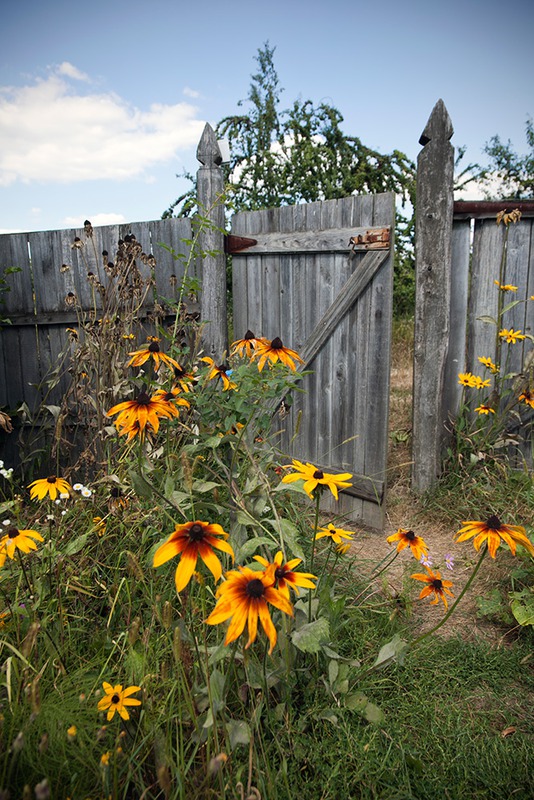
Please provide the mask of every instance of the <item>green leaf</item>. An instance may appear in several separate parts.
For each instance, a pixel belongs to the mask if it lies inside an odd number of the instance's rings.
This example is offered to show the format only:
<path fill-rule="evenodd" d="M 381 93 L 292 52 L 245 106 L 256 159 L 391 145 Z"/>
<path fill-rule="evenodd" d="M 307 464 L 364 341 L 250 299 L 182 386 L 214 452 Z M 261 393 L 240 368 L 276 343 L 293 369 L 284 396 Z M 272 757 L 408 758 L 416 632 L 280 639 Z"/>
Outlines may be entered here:
<path fill-rule="evenodd" d="M 395 662 L 402 666 L 403 660 L 408 647 L 408 645 L 406 641 L 400 638 L 399 634 L 395 634 L 391 641 L 382 646 L 373 667 L 383 667 Z"/>
<path fill-rule="evenodd" d="M 233 749 L 238 745 L 248 745 L 251 737 L 251 732 L 249 724 L 243 720 L 228 720 L 225 726 L 229 736 L 231 748 Z"/>
<path fill-rule="evenodd" d="M 361 692 L 357 692 L 353 694 L 348 694 L 344 699 L 344 706 L 350 710 L 356 711 L 362 713 L 368 703 L 367 697 Z"/>
<path fill-rule="evenodd" d="M 264 545 L 272 546 L 272 540 L 264 536 L 258 536 L 246 541 L 237 552 L 236 557 L 236 561 L 240 563 L 253 554 L 260 547 Z"/>
<path fill-rule="evenodd" d="M 147 498 L 151 498 L 152 494 L 152 488 L 144 478 L 138 473 L 130 470 L 129 473 L 130 480 L 136 494 L 141 497 Z"/>
<path fill-rule="evenodd" d="M 497 321 L 491 316 L 487 315 L 482 315 L 476 318 L 476 319 L 483 322 L 492 324 L 497 325 Z"/>
<path fill-rule="evenodd" d="M 510 594 L 512 598 L 511 605 L 511 609 L 514 616 L 517 621 L 521 626 L 534 625 L 534 593 L 526 588 L 524 591 Z"/>
<path fill-rule="evenodd" d="M 329 681 L 332 686 L 335 682 L 339 673 L 339 665 L 337 661 L 331 660 L 329 663 L 328 667 Z"/>
<path fill-rule="evenodd" d="M 296 526 L 288 520 L 284 519 L 274 520 L 276 519 L 269 519 L 264 521 L 271 525 L 277 534 L 281 534 L 284 543 L 295 557 L 304 560 L 305 555 L 298 541 L 299 532 Z"/>
<path fill-rule="evenodd" d="M 71 556 L 76 554 L 81 551 L 86 544 L 89 534 L 90 533 L 86 533 L 81 535 L 67 544 L 63 551 L 65 556 Z"/>
<path fill-rule="evenodd" d="M 192 485 L 192 490 L 199 493 L 207 493 L 220 486 L 218 483 L 210 481 L 194 481 Z"/>
<path fill-rule="evenodd" d="M 320 651 L 322 643 L 329 639 L 330 634 L 328 621 L 324 618 L 319 619 L 304 625 L 298 630 L 293 632 L 291 638 L 296 648 L 303 652 L 316 653 Z"/>
<path fill-rule="evenodd" d="M 384 715 L 380 708 L 374 704 L 369 702 L 366 705 L 363 711 L 363 716 L 370 722 L 374 724 L 381 724 L 384 719 Z"/>

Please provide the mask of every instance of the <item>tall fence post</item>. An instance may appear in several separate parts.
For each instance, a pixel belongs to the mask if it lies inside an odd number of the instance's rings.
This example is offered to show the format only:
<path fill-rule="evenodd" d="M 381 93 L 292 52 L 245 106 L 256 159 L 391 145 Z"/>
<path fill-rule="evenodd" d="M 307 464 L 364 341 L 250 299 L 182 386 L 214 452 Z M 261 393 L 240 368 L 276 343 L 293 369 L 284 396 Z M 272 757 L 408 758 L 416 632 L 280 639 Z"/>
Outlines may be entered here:
<path fill-rule="evenodd" d="M 202 340 L 204 351 L 219 363 L 223 355 L 228 349 L 228 333 L 226 291 L 226 257 L 224 251 L 224 233 L 225 213 L 223 197 L 224 187 L 224 180 L 221 168 L 222 158 L 214 130 L 210 125 L 206 124 L 197 149 L 197 159 L 202 165 L 197 172 L 197 196 L 200 215 L 208 219 L 209 223 L 203 226 L 199 236 L 199 249 L 203 253 L 201 307 L 201 319 L 204 324 Z"/>
<path fill-rule="evenodd" d="M 454 150 L 450 142 L 453 132 L 452 122 L 441 98 L 435 105 L 419 141 L 423 148 L 418 157 L 415 255 L 416 263 L 416 308 L 415 312 L 413 418 L 413 447 L 412 488 L 417 492 L 423 492 L 433 484 L 439 474 L 445 430 L 442 403 L 450 326 L 451 271 L 453 208 Z"/>

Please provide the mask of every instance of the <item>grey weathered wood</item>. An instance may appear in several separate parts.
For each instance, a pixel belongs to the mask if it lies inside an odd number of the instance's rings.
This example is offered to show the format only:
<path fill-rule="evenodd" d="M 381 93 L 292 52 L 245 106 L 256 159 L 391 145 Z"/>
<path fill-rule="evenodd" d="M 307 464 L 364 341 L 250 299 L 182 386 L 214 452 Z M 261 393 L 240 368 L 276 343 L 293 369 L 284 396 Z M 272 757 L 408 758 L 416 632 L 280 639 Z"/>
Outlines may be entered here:
<path fill-rule="evenodd" d="M 209 218 L 209 224 L 200 223 L 198 216 L 196 222 L 201 225 L 198 241 L 203 265 L 203 288 L 201 302 L 201 316 L 205 326 L 203 332 L 203 349 L 218 362 L 228 349 L 228 329 L 226 295 L 226 258 L 224 252 L 224 178 L 220 166 L 222 159 L 219 147 L 213 129 L 206 123 L 197 151 L 197 158 L 202 165 L 197 172 L 197 197 L 200 216 Z"/>
<path fill-rule="evenodd" d="M 389 241 L 371 241 L 385 231 L 383 227 L 365 227 L 351 228 L 344 227 L 318 231 L 311 230 L 290 232 L 257 233 L 256 244 L 246 247 L 234 254 L 235 256 L 257 254 L 282 254 L 288 252 L 294 253 L 303 252 L 307 253 L 316 252 L 344 252 L 376 250 L 389 250 Z M 350 237 L 361 237 L 365 240 L 360 243 L 351 244 Z"/>
<path fill-rule="evenodd" d="M 275 211 L 241 212 L 232 219 L 232 233 L 256 239 L 265 252 L 259 253 L 255 247 L 233 255 L 235 338 L 241 338 L 247 329 L 272 339 L 276 336 L 310 361 L 313 372 L 302 379 L 303 394 L 294 392 L 290 415 L 278 424 L 283 431 L 275 440 L 287 459 L 295 457 L 320 465 L 330 472 L 351 472 L 354 476 L 355 491 L 341 494 L 338 503 L 326 495 L 322 499 L 322 509 L 335 514 L 345 514 L 375 528 L 382 525 L 386 469 L 388 401 L 392 271 L 392 252 L 350 252 L 349 237 L 358 231 L 392 226 L 394 218 L 394 195 L 358 197 L 287 207 Z M 324 249 L 324 243 L 334 241 L 328 231 L 333 230 L 341 249 Z M 297 247 L 296 253 L 280 246 L 282 240 Z"/>
<path fill-rule="evenodd" d="M 451 272 L 451 304 L 449 342 L 443 382 L 443 390 L 442 413 L 444 419 L 454 419 L 458 412 L 462 395 L 462 388 L 458 380 L 458 374 L 465 371 L 466 347 L 466 327 L 469 284 L 470 246 L 471 225 L 470 220 L 454 222 L 452 233 Z"/>
<path fill-rule="evenodd" d="M 431 486 L 440 472 L 442 443 L 445 432 L 442 404 L 443 385 L 449 337 L 451 277 L 451 237 L 453 214 L 453 195 L 454 149 L 450 143 L 453 128 L 443 101 L 439 100 L 436 104 L 420 139 L 423 149 L 418 156 L 417 179 L 416 236 L 416 302 L 414 348 L 413 458 L 412 485 L 415 491 L 422 492 Z"/>

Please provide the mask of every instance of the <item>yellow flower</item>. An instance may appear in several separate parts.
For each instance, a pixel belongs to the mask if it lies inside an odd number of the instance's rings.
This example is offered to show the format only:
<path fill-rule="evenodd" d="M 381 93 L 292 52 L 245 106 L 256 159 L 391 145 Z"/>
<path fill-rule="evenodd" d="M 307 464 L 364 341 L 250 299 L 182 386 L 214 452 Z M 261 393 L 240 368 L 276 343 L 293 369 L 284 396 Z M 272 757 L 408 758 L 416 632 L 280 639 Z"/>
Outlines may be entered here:
<path fill-rule="evenodd" d="M 299 480 L 304 480 L 303 488 L 311 499 L 313 497 L 313 491 L 318 487 L 328 486 L 336 500 L 338 499 L 338 489 L 349 488 L 352 484 L 347 480 L 353 477 L 351 473 L 332 474 L 324 472 L 319 468 L 308 462 L 304 464 L 297 459 L 293 459 L 292 464 L 286 466 L 291 466 L 297 471 L 286 475 L 282 479 L 282 483 L 290 483 Z"/>
<path fill-rule="evenodd" d="M 208 380 L 217 379 L 222 380 L 223 386 L 223 391 L 237 389 L 237 385 L 228 378 L 231 373 L 231 369 L 229 365 L 225 363 L 217 366 L 212 358 L 208 357 L 202 357 L 200 360 L 208 364 L 210 368 L 208 375 Z"/>
<path fill-rule="evenodd" d="M 465 373 L 459 373 L 458 376 L 459 380 L 458 381 L 459 384 L 470 387 L 474 387 L 476 384 L 476 376 L 469 372 Z"/>
<path fill-rule="evenodd" d="M 496 552 L 502 541 L 507 543 L 514 556 L 516 552 L 516 542 L 525 547 L 532 556 L 534 556 L 534 547 L 527 537 L 524 526 L 504 525 L 496 515 L 492 515 L 487 521 L 463 521 L 463 526 L 457 533 L 457 541 L 462 542 L 474 537 L 473 545 L 478 552 L 483 543 L 487 543 L 489 553 L 491 557 L 495 559 Z"/>
<path fill-rule="evenodd" d="M 231 356 L 237 355 L 241 357 L 247 356 L 252 359 L 256 348 L 258 344 L 267 341 L 261 338 L 256 338 L 254 333 L 248 329 L 243 338 L 232 343 Z"/>
<path fill-rule="evenodd" d="M 58 495 L 62 493 L 69 494 L 71 491 L 71 486 L 67 481 L 54 475 L 47 478 L 39 479 L 32 482 L 28 487 L 30 490 L 30 498 L 41 500 L 45 498 L 47 494 L 50 496 L 51 500 L 55 500 Z"/>
<path fill-rule="evenodd" d="M 518 399 L 521 402 L 523 402 L 528 405 L 532 408 L 534 408 L 534 393 L 526 388 L 519 396 Z"/>
<path fill-rule="evenodd" d="M 523 340 L 527 337 L 522 334 L 520 330 L 516 331 L 512 328 L 510 329 L 503 329 L 499 332 L 499 336 L 507 342 L 515 344 L 519 340 Z"/>
<path fill-rule="evenodd" d="M 228 535 L 219 524 L 211 524 L 200 521 L 196 521 L 176 525 L 174 531 L 165 542 L 154 552 L 153 567 L 158 567 L 177 555 L 182 555 L 175 574 L 176 592 L 181 592 L 188 584 L 195 570 L 199 554 L 217 582 L 220 578 L 222 573 L 222 566 L 214 552 L 214 548 L 227 553 L 234 559 L 234 553 L 232 548 L 224 539 L 228 538 Z"/>
<path fill-rule="evenodd" d="M 128 720 L 130 715 L 125 706 L 140 706 L 142 702 L 129 696 L 141 690 L 139 686 L 132 686 L 123 690 L 122 685 L 111 686 L 108 682 L 104 682 L 103 686 L 105 694 L 98 703 L 98 711 L 107 711 L 107 719 L 109 722 L 117 711 L 121 719 Z"/>
<path fill-rule="evenodd" d="M 75 725 L 71 725 L 67 730 L 67 735 L 69 740 L 71 741 L 75 739 L 77 734 L 77 728 Z"/>
<path fill-rule="evenodd" d="M 495 414 L 495 410 L 491 407 L 483 404 L 476 408 L 475 407 L 475 411 L 481 415 L 484 415 Z"/>
<path fill-rule="evenodd" d="M 386 539 L 388 543 L 398 542 L 397 547 L 397 551 L 399 552 L 406 547 L 409 546 L 414 557 L 419 561 L 423 555 L 428 556 L 428 549 L 426 544 L 422 538 L 417 536 L 413 531 L 401 528 L 399 528 L 397 532 Z"/>
<path fill-rule="evenodd" d="M 318 540 L 325 537 L 330 538 L 335 544 L 339 545 L 343 544 L 343 539 L 350 541 L 348 547 L 349 547 L 355 532 L 350 531 L 334 527 L 333 523 L 329 523 L 327 527 L 319 528 L 315 538 Z"/>
<path fill-rule="evenodd" d="M 289 587 L 299 596 L 298 586 L 313 589 L 317 588 L 311 579 L 316 579 L 317 576 L 307 573 L 294 572 L 294 568 L 301 563 L 302 559 L 296 558 L 291 560 L 284 564 L 284 560 L 282 551 L 278 551 L 275 556 L 273 561 L 276 586 L 282 595 L 288 599 L 290 598 Z M 266 568 L 270 567 L 271 563 L 261 556 L 255 556 L 254 560 L 261 564 Z"/>
<path fill-rule="evenodd" d="M 180 369 L 180 366 L 176 360 L 161 351 L 158 343 L 159 339 L 156 337 L 150 337 L 151 341 L 138 350 L 127 354 L 132 357 L 126 366 L 140 366 L 152 357 L 154 364 L 154 370 L 158 372 L 161 362 L 172 368 L 176 368 Z"/>
<path fill-rule="evenodd" d="M 499 371 L 499 367 L 493 362 L 491 358 L 487 357 L 478 357 L 478 361 L 483 365 L 489 369 L 493 374 L 497 374 Z"/>
<path fill-rule="evenodd" d="M 516 292 L 518 288 L 519 287 L 509 284 L 501 284 L 497 279 L 493 282 L 498 286 L 501 291 L 509 291 Z"/>
<path fill-rule="evenodd" d="M 129 439 L 138 434 L 142 437 L 147 429 L 157 434 L 159 427 L 159 417 L 169 418 L 178 416 L 178 409 L 172 404 L 155 395 L 151 398 L 143 389 L 136 399 L 122 402 L 109 409 L 106 415 L 109 417 L 118 414 L 114 424 L 120 435 L 129 434 Z"/>
<path fill-rule="evenodd" d="M 268 603 L 289 615 L 293 615 L 292 607 L 287 598 L 275 587 L 274 564 L 265 571 L 258 572 L 246 567 L 241 567 L 226 574 L 226 580 L 218 589 L 216 595 L 219 599 L 213 611 L 206 620 L 206 624 L 215 625 L 232 618 L 225 639 L 225 645 L 235 641 L 242 633 L 248 622 L 248 639 L 245 650 L 256 640 L 259 619 L 270 643 L 269 654 L 271 654 L 277 640 L 277 634 L 269 612 Z"/>
<path fill-rule="evenodd" d="M 112 751 L 108 751 L 103 754 L 102 755 L 100 760 L 101 766 L 105 767 L 109 766 L 109 762 L 110 758 L 112 755 Z"/>
<path fill-rule="evenodd" d="M 422 589 L 419 596 L 419 600 L 433 594 L 434 598 L 430 603 L 436 605 L 441 598 L 447 610 L 448 604 L 445 594 L 454 597 L 449 588 L 453 586 L 452 582 L 441 578 L 440 572 L 433 572 L 429 567 L 425 566 L 428 574 L 420 573 L 411 575 L 411 578 L 425 582 L 428 585 Z"/>
<path fill-rule="evenodd" d="M 106 522 L 103 518 L 99 516 L 94 516 L 93 521 L 94 527 L 99 537 L 104 536 L 106 529 Z"/>
<path fill-rule="evenodd" d="M 484 380 L 480 377 L 478 376 L 474 376 L 474 382 L 473 386 L 478 389 L 480 389 L 488 387 L 490 383 L 489 379 Z"/>
<path fill-rule="evenodd" d="M 6 557 L 13 559 L 16 548 L 24 553 L 28 553 L 33 550 L 38 549 L 34 539 L 41 542 L 45 539 L 35 530 L 20 530 L 13 526 L 8 528 L 6 533 L 0 540 L 0 568 L 4 565 Z"/>
<path fill-rule="evenodd" d="M 278 336 L 271 341 L 264 339 L 258 341 L 256 349 L 253 355 L 254 358 L 258 358 L 258 370 L 261 372 L 267 360 L 273 365 L 279 361 L 283 363 L 293 371 L 297 370 L 294 362 L 305 363 L 296 351 L 284 346 L 282 341 Z"/>

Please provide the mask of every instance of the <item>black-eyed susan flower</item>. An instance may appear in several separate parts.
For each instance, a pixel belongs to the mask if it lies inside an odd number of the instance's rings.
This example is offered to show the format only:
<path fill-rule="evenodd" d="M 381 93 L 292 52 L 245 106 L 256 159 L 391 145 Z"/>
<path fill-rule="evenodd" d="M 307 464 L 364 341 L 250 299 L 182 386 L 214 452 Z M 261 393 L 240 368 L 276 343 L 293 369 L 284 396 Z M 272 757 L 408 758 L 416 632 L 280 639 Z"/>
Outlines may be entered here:
<path fill-rule="evenodd" d="M 192 386 L 197 382 L 197 378 L 194 372 L 189 372 L 181 367 L 174 369 L 174 376 L 175 386 L 181 388 L 185 392 L 190 392 Z"/>
<path fill-rule="evenodd" d="M 474 387 L 476 384 L 476 376 L 469 372 L 464 373 L 458 373 L 458 383 L 463 386 Z"/>
<path fill-rule="evenodd" d="M 508 544 L 513 555 L 516 553 L 516 543 L 520 544 L 527 549 L 530 554 L 534 556 L 534 546 L 527 537 L 524 526 L 503 524 L 496 515 L 491 515 L 487 521 L 464 521 L 461 528 L 457 534 L 457 542 L 462 542 L 474 537 L 473 544 L 478 552 L 482 544 L 486 543 L 491 557 L 495 558 L 496 552 L 502 541 Z"/>
<path fill-rule="evenodd" d="M 480 415 L 488 415 L 497 413 L 495 411 L 492 407 L 485 404 L 482 404 L 474 409 Z"/>
<path fill-rule="evenodd" d="M 49 476 L 49 477 L 33 481 L 28 487 L 30 490 L 30 498 L 34 499 L 43 500 L 48 494 L 52 501 L 57 498 L 59 494 L 64 493 L 69 494 L 71 490 L 70 484 L 65 480 L 54 475 Z"/>
<path fill-rule="evenodd" d="M 177 555 L 181 556 L 175 574 L 176 591 L 180 592 L 187 586 L 195 570 L 199 555 L 214 577 L 217 582 L 222 574 L 222 566 L 213 549 L 224 551 L 234 559 L 233 548 L 225 540 L 229 536 L 219 524 L 212 524 L 201 521 L 195 521 L 176 525 L 174 531 L 162 545 L 154 552 L 153 567 L 158 567 Z"/>
<path fill-rule="evenodd" d="M 527 337 L 521 333 L 521 330 L 515 331 L 513 328 L 509 329 L 504 328 L 499 331 L 499 337 L 509 343 L 515 344 L 518 341 L 523 340 Z"/>
<path fill-rule="evenodd" d="M 522 402 L 534 409 L 534 393 L 527 389 L 520 394 L 518 398 L 519 402 Z"/>
<path fill-rule="evenodd" d="M 284 559 L 282 551 L 278 551 L 274 557 L 273 562 L 274 568 L 275 585 L 283 596 L 289 599 L 290 595 L 289 589 L 291 588 L 298 596 L 299 592 L 298 586 L 315 590 L 316 586 L 312 581 L 318 577 L 310 573 L 303 573 L 294 571 L 297 566 L 302 562 L 302 559 L 296 558 L 284 563 Z M 271 562 L 261 556 L 258 555 L 253 558 L 267 569 L 271 566 Z"/>
<path fill-rule="evenodd" d="M 143 389 L 134 400 L 124 401 L 112 407 L 107 413 L 108 418 L 118 413 L 115 425 L 120 434 L 125 434 L 130 432 L 131 427 L 137 423 L 137 432 L 144 433 L 147 423 L 155 434 L 159 429 L 159 417 L 169 418 L 177 416 L 178 412 L 174 405 L 158 397 L 151 397 Z"/>
<path fill-rule="evenodd" d="M 161 363 L 165 364 L 172 369 L 175 368 L 181 369 L 179 363 L 173 358 L 165 354 L 159 347 L 159 338 L 155 337 L 149 337 L 149 342 L 138 350 L 128 354 L 131 358 L 127 365 L 137 367 L 142 365 L 151 358 L 154 363 L 154 370 L 158 371 Z"/>
<path fill-rule="evenodd" d="M 279 361 L 288 367 L 293 371 L 297 370 L 295 362 L 304 363 L 303 359 L 300 357 L 296 351 L 284 346 L 282 341 L 278 336 L 271 341 L 267 339 L 258 340 L 256 348 L 253 357 L 258 359 L 258 370 L 261 371 L 267 361 L 273 365 Z"/>
<path fill-rule="evenodd" d="M 123 689 L 122 685 L 113 686 L 106 682 L 102 683 L 105 694 L 98 702 L 98 711 L 107 711 L 107 720 L 110 721 L 117 712 L 122 719 L 128 720 L 130 716 L 125 706 L 137 706 L 141 705 L 141 701 L 129 696 L 141 690 L 139 686 L 131 686 Z"/>
<path fill-rule="evenodd" d="M 319 528 L 316 535 L 316 540 L 323 538 L 328 538 L 337 545 L 342 545 L 344 540 L 349 543 L 349 547 L 353 539 L 355 532 L 335 527 L 331 522 L 325 527 Z"/>
<path fill-rule="evenodd" d="M 499 367 L 493 362 L 491 358 L 487 357 L 478 357 L 478 361 L 484 366 L 490 370 L 493 374 L 497 374 L 499 371 Z"/>
<path fill-rule="evenodd" d="M 123 492 L 121 488 L 117 486 L 113 486 L 110 490 L 108 501 L 108 505 L 110 512 L 115 514 L 128 506 L 128 499 L 124 497 Z"/>
<path fill-rule="evenodd" d="M 287 466 L 293 467 L 295 471 L 286 475 L 282 478 L 282 483 L 290 483 L 299 480 L 304 480 L 303 488 L 311 499 L 313 496 L 313 492 L 316 488 L 325 486 L 329 488 L 337 501 L 338 497 L 338 489 L 349 488 L 352 484 L 347 480 L 353 477 L 351 473 L 345 473 L 333 474 L 324 472 L 320 469 L 309 462 L 303 463 L 297 459 L 293 459 L 292 464 Z"/>
<path fill-rule="evenodd" d="M 231 356 L 237 355 L 241 357 L 247 356 L 247 357 L 252 358 L 255 352 L 258 343 L 267 341 L 261 338 L 257 338 L 253 332 L 249 330 L 247 330 L 243 338 L 235 341 L 232 343 Z"/>
<path fill-rule="evenodd" d="M 243 632 L 248 622 L 248 640 L 245 646 L 246 650 L 256 639 L 258 622 L 258 618 L 270 643 L 269 654 L 271 654 L 277 640 L 277 633 L 269 612 L 269 603 L 290 616 L 294 613 L 291 604 L 275 586 L 274 565 L 263 572 L 254 571 L 246 567 L 240 567 L 225 574 L 226 578 L 217 591 L 218 600 L 214 609 L 207 619 L 207 624 L 216 625 L 231 619 L 225 638 L 225 644 L 229 644 L 237 639 Z"/>
<path fill-rule="evenodd" d="M 483 379 L 479 376 L 473 376 L 474 378 L 473 386 L 477 389 L 487 388 L 490 384 L 490 379 L 486 379 L 486 380 Z"/>
<path fill-rule="evenodd" d="M 397 532 L 387 538 L 387 542 L 390 543 L 397 542 L 397 551 L 399 552 L 406 547 L 409 546 L 414 557 L 418 560 L 420 560 L 422 556 L 428 556 L 428 548 L 423 539 L 415 534 L 414 531 L 402 528 L 399 528 Z"/>
<path fill-rule="evenodd" d="M 180 396 L 181 392 L 181 388 L 177 386 L 166 392 L 164 389 L 157 389 L 152 398 L 162 400 L 173 404 L 177 407 L 179 406 L 187 408 L 190 408 L 190 403 L 184 398 Z"/>
<path fill-rule="evenodd" d="M 438 604 L 440 598 L 447 610 L 448 606 L 446 595 L 452 597 L 454 596 L 450 589 L 453 585 L 451 581 L 442 579 L 440 572 L 433 572 L 429 567 L 425 567 L 427 574 L 419 573 L 411 575 L 412 579 L 418 580 L 427 584 L 421 591 L 419 595 L 419 599 L 423 599 L 433 594 L 434 598 L 431 602 L 432 605 Z"/>
<path fill-rule="evenodd" d="M 213 379 L 222 381 L 224 391 L 236 389 L 238 385 L 231 381 L 230 376 L 232 372 L 230 367 L 226 362 L 220 365 L 216 365 L 215 361 L 210 357 L 207 356 L 199 359 L 204 362 L 207 363 L 210 368 L 208 375 L 208 380 L 213 380 Z"/>
<path fill-rule="evenodd" d="M 13 559 L 16 548 L 24 553 L 28 553 L 33 550 L 37 550 L 37 545 L 34 540 L 41 542 L 44 540 L 41 534 L 34 530 L 30 529 L 19 529 L 13 526 L 9 526 L 5 531 L 5 533 L 0 540 L 0 566 L 3 566 L 6 557 Z"/>
<path fill-rule="evenodd" d="M 509 284 L 501 284 L 498 280 L 494 280 L 494 284 L 502 291 L 505 292 L 509 291 L 512 292 L 516 292 L 518 288 L 519 287 Z"/>

